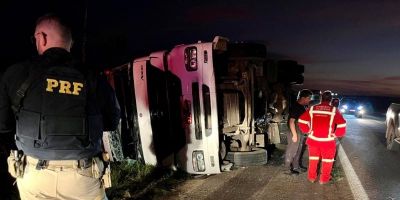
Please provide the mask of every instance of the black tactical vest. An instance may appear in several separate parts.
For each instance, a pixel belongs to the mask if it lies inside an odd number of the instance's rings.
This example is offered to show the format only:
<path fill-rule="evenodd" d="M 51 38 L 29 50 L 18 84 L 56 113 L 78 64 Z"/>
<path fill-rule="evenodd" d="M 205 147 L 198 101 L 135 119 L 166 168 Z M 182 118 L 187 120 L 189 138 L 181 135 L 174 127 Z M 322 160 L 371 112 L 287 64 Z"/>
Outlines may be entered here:
<path fill-rule="evenodd" d="M 78 70 L 72 66 L 51 66 L 53 67 L 42 68 L 38 79 L 32 82 L 21 104 L 21 107 L 16 114 L 17 127 L 16 134 L 16 143 L 19 149 L 23 150 L 25 154 L 44 160 L 65 160 L 89 158 L 94 156 L 101 151 L 102 123 L 101 115 L 97 112 L 88 112 L 87 107 L 88 103 L 95 104 L 95 83 L 94 79 Z"/>

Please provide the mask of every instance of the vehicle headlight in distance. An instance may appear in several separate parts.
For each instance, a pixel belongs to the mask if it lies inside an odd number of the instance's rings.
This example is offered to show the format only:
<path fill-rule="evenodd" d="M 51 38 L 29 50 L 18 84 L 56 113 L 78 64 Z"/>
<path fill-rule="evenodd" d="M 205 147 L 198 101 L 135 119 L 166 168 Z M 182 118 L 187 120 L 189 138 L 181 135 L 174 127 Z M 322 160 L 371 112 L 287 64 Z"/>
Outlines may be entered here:
<path fill-rule="evenodd" d="M 358 114 L 364 114 L 366 112 L 362 109 L 357 111 L 360 113 Z"/>
<path fill-rule="evenodd" d="M 362 110 L 363 108 L 363 106 L 358 106 L 357 108 L 358 110 Z"/>
<path fill-rule="evenodd" d="M 204 155 L 203 151 L 199 150 L 195 151 L 193 151 L 192 155 L 192 159 L 193 167 L 194 171 L 199 172 L 204 172 L 205 170 L 205 166 Z"/>
<path fill-rule="evenodd" d="M 341 108 L 340 111 L 342 113 L 344 113 L 346 110 L 343 108 Z"/>

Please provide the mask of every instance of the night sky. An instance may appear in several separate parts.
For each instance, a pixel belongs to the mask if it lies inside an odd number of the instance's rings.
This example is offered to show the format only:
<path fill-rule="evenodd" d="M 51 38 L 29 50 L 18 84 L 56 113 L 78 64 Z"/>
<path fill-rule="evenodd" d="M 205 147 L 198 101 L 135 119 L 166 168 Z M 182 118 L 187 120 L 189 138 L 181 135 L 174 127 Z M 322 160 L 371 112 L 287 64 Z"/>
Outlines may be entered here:
<path fill-rule="evenodd" d="M 121 0 L 97 1 L 93 0 L 83 1 L 18 1 L 2 0 L 0 4 L 1 36 L 2 41 L 0 66 L 2 70 L 13 63 L 27 59 L 35 54 L 34 48 L 29 39 L 32 34 L 36 18 L 48 12 L 55 12 L 68 19 L 72 25 L 76 45 L 72 51 L 77 57 L 82 57 L 82 44 L 85 29 L 87 34 L 86 57 L 87 63 L 99 68 L 104 68 L 121 65 L 134 58 L 143 56 L 153 51 L 169 49 L 178 44 L 187 44 L 201 41 L 211 41 L 215 35 L 225 36 L 232 41 L 255 41 L 267 44 L 269 58 L 296 60 L 306 67 L 304 88 L 325 90 L 330 89 L 343 94 L 392 96 L 400 97 L 400 24 L 400 1 L 374 1 L 370 0 L 348 1 L 266 1 L 212 1 L 208 0 L 196 1 L 135 1 Z M 84 28 L 84 19 L 85 7 L 87 7 L 87 29 Z"/>

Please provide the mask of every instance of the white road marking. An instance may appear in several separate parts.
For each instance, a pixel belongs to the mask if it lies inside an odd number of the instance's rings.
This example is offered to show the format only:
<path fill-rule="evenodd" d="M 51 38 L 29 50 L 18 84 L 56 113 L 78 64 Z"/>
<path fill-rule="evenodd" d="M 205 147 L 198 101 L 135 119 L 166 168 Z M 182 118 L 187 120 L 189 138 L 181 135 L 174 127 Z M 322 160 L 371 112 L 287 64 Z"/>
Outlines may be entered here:
<path fill-rule="evenodd" d="M 363 187 L 350 162 L 341 144 L 339 142 L 338 149 L 338 154 L 340 161 L 341 164 L 344 171 L 355 200 L 369 200 L 369 198 Z"/>

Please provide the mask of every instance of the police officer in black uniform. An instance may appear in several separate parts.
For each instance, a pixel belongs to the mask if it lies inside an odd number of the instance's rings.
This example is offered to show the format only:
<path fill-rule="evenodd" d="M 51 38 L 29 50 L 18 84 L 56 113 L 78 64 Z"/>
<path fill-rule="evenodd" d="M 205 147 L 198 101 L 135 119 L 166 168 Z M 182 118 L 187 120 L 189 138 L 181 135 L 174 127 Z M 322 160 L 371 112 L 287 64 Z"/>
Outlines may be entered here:
<path fill-rule="evenodd" d="M 99 156 L 102 152 L 102 132 L 116 130 L 120 117 L 120 109 L 113 90 L 106 80 L 96 76 L 91 72 L 73 60 L 70 51 L 72 40 L 70 29 L 59 17 L 49 14 L 38 19 L 34 35 L 36 45 L 39 56 L 30 61 L 13 65 L 7 69 L 1 79 L 0 86 L 0 133 L 9 133 L 16 132 L 15 139 L 19 151 L 12 152 L 8 159 L 9 171 L 11 175 L 17 178 L 17 183 L 21 199 L 107 199 L 102 182 L 104 166 Z"/>

